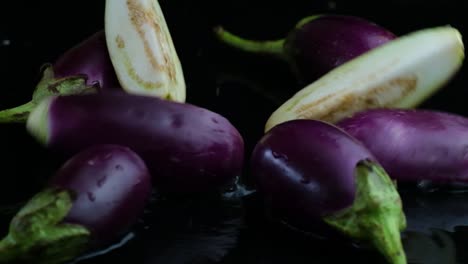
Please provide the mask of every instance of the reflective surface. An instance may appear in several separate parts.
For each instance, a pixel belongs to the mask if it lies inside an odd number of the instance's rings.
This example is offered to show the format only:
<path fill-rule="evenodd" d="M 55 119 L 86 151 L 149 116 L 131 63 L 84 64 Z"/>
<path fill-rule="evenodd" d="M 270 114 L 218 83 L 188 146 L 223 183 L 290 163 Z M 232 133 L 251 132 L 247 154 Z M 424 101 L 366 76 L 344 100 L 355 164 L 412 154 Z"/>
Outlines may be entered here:
<path fill-rule="evenodd" d="M 314 13 L 333 12 L 363 16 L 385 27 L 399 35 L 424 27 L 449 24 L 458 28 L 464 36 L 468 35 L 467 24 L 459 10 L 468 10 L 466 1 L 376 1 L 294 1 L 274 3 L 264 0 L 212 1 L 160 0 L 184 69 L 187 86 L 187 101 L 217 112 L 225 116 L 237 127 L 244 137 L 246 145 L 246 160 L 255 143 L 262 135 L 264 123 L 272 111 L 301 87 L 283 62 L 273 59 L 238 52 L 217 42 L 212 33 L 212 28 L 219 23 L 234 33 L 247 37 L 262 39 L 282 38 L 300 18 Z M 82 259 L 79 263 L 105 263 L 103 261 L 141 263 L 338 263 L 348 262 L 385 263 L 381 256 L 369 248 L 355 246 L 341 241 L 321 239 L 266 221 L 255 193 L 241 199 L 215 199 L 154 201 L 144 219 L 123 241 L 122 245 L 102 255 Z M 68 1 L 46 1 L 47 3 L 29 3 L 8 1 L 0 5 L 0 70 L 2 93 L 0 97 L 0 109 L 8 108 L 25 102 L 29 99 L 43 63 L 53 61 L 60 53 L 103 27 L 104 1 L 82 1 L 73 5 Z M 408 221 L 408 228 L 403 237 L 409 263 L 417 264 L 446 263 L 468 263 L 468 192 L 450 192 L 425 185 L 425 192 L 410 186 L 402 186 L 401 192 Z M 26 132 L 23 126 L 0 124 L 2 175 L 0 185 L 0 206 L 10 208 L 13 213 L 15 204 L 28 198 L 41 187 L 45 180 L 64 160 L 41 148 Z M 468 116 L 467 65 L 446 87 L 424 103 L 422 107 L 453 112 Z M 9 213 L 2 209 L 0 228 L 3 232 L 8 228 Z M 250 186 L 250 179 L 246 169 L 242 181 Z"/>

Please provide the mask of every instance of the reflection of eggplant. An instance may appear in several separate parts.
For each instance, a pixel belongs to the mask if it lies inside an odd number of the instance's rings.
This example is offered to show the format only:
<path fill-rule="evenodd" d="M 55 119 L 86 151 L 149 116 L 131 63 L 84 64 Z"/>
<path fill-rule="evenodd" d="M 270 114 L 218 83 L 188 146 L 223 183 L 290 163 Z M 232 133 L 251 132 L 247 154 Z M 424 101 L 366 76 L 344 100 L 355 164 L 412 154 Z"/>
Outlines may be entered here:
<path fill-rule="evenodd" d="M 282 222 L 278 222 L 278 218 L 269 218 L 261 208 L 264 208 L 262 198 L 262 197 L 256 193 L 244 197 L 245 222 L 249 229 L 245 232 L 240 233 L 239 244 L 236 248 L 236 254 L 229 255 L 223 263 L 235 264 L 239 263 L 250 264 L 262 263 L 277 264 L 291 263 L 298 264 L 310 264 L 311 260 L 317 264 L 342 264 L 344 260 L 352 259 L 358 263 L 386 264 L 384 258 L 372 248 L 368 247 L 362 247 L 358 249 L 351 241 L 342 235 L 331 237 L 328 235 L 338 235 L 329 228 L 325 231 L 318 226 L 312 231 L 316 232 L 319 231 L 327 233 L 325 239 L 317 239 L 316 233 L 306 233 Z M 335 254 L 338 250 L 341 254 Z"/>
<path fill-rule="evenodd" d="M 457 259 L 457 253 L 454 240 L 450 233 L 439 229 L 433 229 L 430 235 L 416 232 L 407 232 L 403 240 L 404 246 L 408 259 L 408 264 L 458 264 Z"/>
<path fill-rule="evenodd" d="M 228 198 L 216 196 L 185 199 L 170 197 L 155 197 L 149 204 L 143 221 L 133 230 L 132 235 L 123 239 L 124 245 L 113 245 L 120 248 L 106 252 L 93 252 L 80 258 L 79 264 L 100 264 L 105 262 L 116 263 L 132 263 L 151 264 L 155 263 L 174 264 L 200 264 L 217 263 L 227 257 L 231 251 L 238 246 L 240 233 L 244 223 L 243 219 L 244 211 L 240 198 Z"/>
<path fill-rule="evenodd" d="M 146 222 L 150 225 L 148 230 L 144 230 L 142 234 L 148 249 L 143 253 L 145 257 L 144 264 L 157 263 L 173 264 L 198 263 L 202 264 L 220 262 L 231 250 L 236 247 L 240 230 L 243 225 L 242 217 L 243 210 L 239 199 L 211 198 L 210 199 L 190 200 L 170 200 L 162 201 L 152 209 L 152 213 L 147 217 Z"/>
<path fill-rule="evenodd" d="M 432 228 L 436 228 L 449 231 L 453 231 L 456 226 L 468 225 L 468 194 L 453 194 L 442 192 L 421 193 L 414 190 L 404 190 L 400 189 L 400 194 L 403 201 L 405 214 L 407 217 L 407 230 L 412 231 L 426 232 Z"/>

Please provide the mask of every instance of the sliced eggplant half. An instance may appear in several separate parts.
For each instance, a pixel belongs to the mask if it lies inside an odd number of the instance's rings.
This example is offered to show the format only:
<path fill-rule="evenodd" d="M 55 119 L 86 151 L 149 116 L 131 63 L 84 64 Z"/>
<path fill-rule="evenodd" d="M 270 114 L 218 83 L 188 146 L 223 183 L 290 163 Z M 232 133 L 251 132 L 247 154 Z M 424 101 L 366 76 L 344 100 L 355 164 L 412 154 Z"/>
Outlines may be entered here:
<path fill-rule="evenodd" d="M 186 86 L 182 66 L 177 53 L 162 10 L 157 0 L 106 0 L 105 7 L 105 34 L 111 60 L 122 88 L 129 93 L 154 96 L 177 102 L 185 102 L 186 96 Z"/>
<path fill-rule="evenodd" d="M 330 71 L 319 79 L 303 88 L 272 113 L 265 126 L 265 132 L 278 124 L 295 119 L 315 119 L 334 123 L 357 112 L 373 108 L 415 108 L 440 89 L 445 86 L 461 67 L 464 59 L 464 47 L 461 34 L 457 29 L 450 26 L 439 26 L 418 30 L 401 36 L 381 46 L 367 52 Z"/>

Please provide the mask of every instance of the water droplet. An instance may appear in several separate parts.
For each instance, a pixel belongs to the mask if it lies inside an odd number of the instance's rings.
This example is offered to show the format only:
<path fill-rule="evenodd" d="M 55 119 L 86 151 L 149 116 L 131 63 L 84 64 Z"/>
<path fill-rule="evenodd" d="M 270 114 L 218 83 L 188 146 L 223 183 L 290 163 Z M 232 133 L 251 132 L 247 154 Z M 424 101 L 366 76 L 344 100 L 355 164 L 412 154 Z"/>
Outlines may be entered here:
<path fill-rule="evenodd" d="M 174 115 L 171 123 L 171 126 L 176 129 L 182 127 L 183 123 L 182 117 L 179 115 Z"/>
<path fill-rule="evenodd" d="M 311 182 L 310 179 L 304 178 L 302 178 L 301 181 L 301 183 L 305 184 L 309 184 Z"/>
<path fill-rule="evenodd" d="M 94 202 L 96 198 L 94 194 L 90 192 L 87 192 L 88 199 L 92 202 Z"/>
<path fill-rule="evenodd" d="M 107 178 L 107 175 L 104 176 L 97 181 L 97 186 L 100 187 L 104 184 Z"/>
<path fill-rule="evenodd" d="M 463 148 L 463 159 L 468 159 L 468 145 L 465 145 Z"/>
<path fill-rule="evenodd" d="M 92 166 L 95 165 L 95 161 L 91 159 L 90 161 L 89 159 L 88 163 L 87 161 L 88 165 Z"/>
<path fill-rule="evenodd" d="M 115 167 L 115 169 L 119 171 L 123 170 L 123 166 L 119 164 L 118 163 Z"/>
<path fill-rule="evenodd" d="M 273 151 L 272 155 L 277 159 L 282 159 L 286 161 L 288 160 L 288 157 L 284 154 Z"/>
<path fill-rule="evenodd" d="M 433 192 L 437 190 L 437 187 L 432 181 L 428 180 L 422 180 L 418 182 L 417 183 L 417 188 L 421 190 L 421 191 L 428 192 Z"/>
<path fill-rule="evenodd" d="M 139 119 L 144 119 L 146 115 L 145 111 L 144 111 L 140 109 L 131 109 L 130 111 L 134 118 Z"/>
<path fill-rule="evenodd" d="M 226 132 L 222 129 L 214 129 L 213 132 L 223 134 Z"/>
<path fill-rule="evenodd" d="M 105 155 L 104 159 L 107 160 L 112 158 L 112 154 L 111 153 L 107 153 L 109 154 Z"/>
<path fill-rule="evenodd" d="M 170 157 L 170 161 L 176 163 L 180 162 L 180 159 L 178 157 L 172 156 Z"/>

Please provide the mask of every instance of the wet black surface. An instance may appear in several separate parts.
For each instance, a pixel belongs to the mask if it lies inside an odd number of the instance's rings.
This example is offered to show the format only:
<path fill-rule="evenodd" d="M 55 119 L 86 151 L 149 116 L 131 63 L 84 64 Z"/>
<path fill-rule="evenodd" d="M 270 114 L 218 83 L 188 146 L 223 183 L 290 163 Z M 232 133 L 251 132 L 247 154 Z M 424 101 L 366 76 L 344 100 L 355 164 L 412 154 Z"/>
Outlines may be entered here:
<path fill-rule="evenodd" d="M 425 27 L 449 24 L 459 29 L 465 37 L 468 33 L 467 24 L 462 10 L 467 10 L 467 1 L 293 1 L 273 3 L 265 0 L 210 1 L 172 0 L 160 0 L 184 69 L 187 85 L 188 101 L 225 115 L 239 130 L 245 138 L 247 159 L 253 146 L 262 134 L 264 123 L 272 111 L 282 102 L 300 88 L 286 65 L 280 61 L 237 52 L 217 42 L 212 33 L 212 28 L 220 23 L 232 32 L 251 38 L 274 39 L 283 37 L 298 20 L 307 15 L 326 12 L 357 15 L 374 21 L 399 35 Z M 272 263 L 340 263 L 347 262 L 386 263 L 376 252 L 333 240 L 322 240 L 266 222 L 254 194 L 241 200 L 168 201 L 154 204 L 144 223 L 139 225 L 125 245 L 104 255 L 80 261 L 85 264 L 110 262 L 117 263 Z M 55 59 L 62 52 L 103 27 L 104 1 L 82 1 L 72 3 L 68 1 L 3 1 L 0 5 L 0 66 L 1 86 L 0 109 L 11 107 L 28 101 L 38 79 L 40 66 Z M 409 264 L 456 263 L 468 263 L 468 193 L 437 190 L 421 192 L 404 187 L 401 191 L 408 220 L 408 229 L 404 234 L 404 242 Z M 0 205 L 8 206 L 28 198 L 41 187 L 43 181 L 63 162 L 36 144 L 21 125 L 0 125 L 1 157 Z M 467 68 L 465 64 L 462 69 L 450 83 L 420 107 L 449 111 L 468 116 Z M 9 218 L 3 215 L 0 222 L 2 231 L 7 229 Z M 246 173 L 243 179 L 248 185 L 249 179 Z"/>

